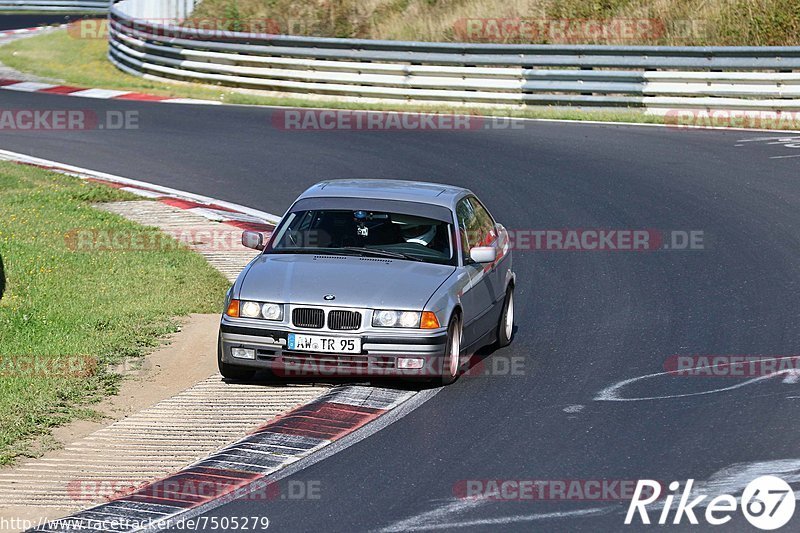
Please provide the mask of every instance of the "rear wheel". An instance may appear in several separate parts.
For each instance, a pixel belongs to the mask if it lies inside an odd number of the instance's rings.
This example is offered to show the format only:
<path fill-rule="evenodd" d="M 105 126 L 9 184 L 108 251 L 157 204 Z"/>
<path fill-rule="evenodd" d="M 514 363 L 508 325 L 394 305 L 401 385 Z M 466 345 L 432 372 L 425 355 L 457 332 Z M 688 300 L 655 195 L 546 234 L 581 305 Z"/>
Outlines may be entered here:
<path fill-rule="evenodd" d="M 461 341 L 462 339 L 462 323 L 459 315 L 454 313 L 450 320 L 448 327 L 446 347 L 441 372 L 441 385 L 447 385 L 454 382 L 458 378 L 460 367 Z"/>
<path fill-rule="evenodd" d="M 507 290 L 503 306 L 503 310 L 501 314 L 497 332 L 497 347 L 503 347 L 508 346 L 511 342 L 513 334 L 514 318 L 514 288 L 510 285 Z"/>
<path fill-rule="evenodd" d="M 255 374 L 255 370 L 247 367 L 229 364 L 224 362 L 222 356 L 222 346 L 221 337 L 218 340 L 218 369 L 223 378 L 232 380 L 243 381 L 251 379 Z"/>

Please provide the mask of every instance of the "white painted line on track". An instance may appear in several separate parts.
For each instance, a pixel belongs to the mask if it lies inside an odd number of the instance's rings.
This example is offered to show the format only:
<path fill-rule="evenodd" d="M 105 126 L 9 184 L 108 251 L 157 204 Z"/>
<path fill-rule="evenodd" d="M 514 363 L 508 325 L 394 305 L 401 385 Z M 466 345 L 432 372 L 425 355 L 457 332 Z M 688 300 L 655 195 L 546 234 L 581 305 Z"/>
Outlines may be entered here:
<path fill-rule="evenodd" d="M 393 525 L 380 531 L 383 533 L 400 533 L 406 531 L 424 531 L 444 529 L 457 529 L 480 526 L 498 526 L 506 524 L 577 517 L 583 516 L 587 517 L 608 514 L 613 511 L 616 507 L 601 507 L 560 512 L 538 513 L 467 520 L 450 522 L 428 523 L 423 523 L 416 525 Z"/>
<path fill-rule="evenodd" d="M 215 105 L 224 105 L 223 102 L 216 101 L 210 100 L 194 99 L 188 98 L 172 98 L 161 101 L 164 103 L 187 104 Z"/>
<path fill-rule="evenodd" d="M 71 93 L 70 96 L 74 96 L 90 98 L 105 99 L 109 99 L 132 93 L 128 91 L 115 90 L 92 88 L 93 89 L 88 89 Z"/>
<path fill-rule="evenodd" d="M 489 499 L 457 499 L 449 501 L 444 505 L 400 521 L 398 521 L 380 530 L 381 533 L 401 533 L 405 531 L 410 531 L 419 530 L 433 526 L 437 523 L 447 519 L 452 515 L 472 510 L 489 502 Z"/>
<path fill-rule="evenodd" d="M 796 376 L 797 372 L 795 369 L 776 370 L 777 371 L 743 381 L 734 385 L 720 388 L 694 392 L 657 396 L 625 398 L 621 396 L 621 390 L 632 383 L 666 375 L 672 375 L 674 371 L 667 371 L 643 375 L 621 381 L 603 389 L 595 396 L 594 401 L 607 401 L 626 402 L 671 399 L 708 395 L 735 390 L 756 383 L 784 375 L 783 383 L 789 384 L 793 384 L 797 382 Z M 713 364 L 708 366 L 698 367 L 696 369 L 707 368 L 714 368 Z M 764 361 L 768 361 L 772 359 L 764 359 Z"/>
<path fill-rule="evenodd" d="M 14 84 L 5 86 L 4 89 L 25 92 L 35 92 L 46 89 L 49 89 L 57 86 L 57 85 L 45 83 L 37 82 L 21 82 Z"/>

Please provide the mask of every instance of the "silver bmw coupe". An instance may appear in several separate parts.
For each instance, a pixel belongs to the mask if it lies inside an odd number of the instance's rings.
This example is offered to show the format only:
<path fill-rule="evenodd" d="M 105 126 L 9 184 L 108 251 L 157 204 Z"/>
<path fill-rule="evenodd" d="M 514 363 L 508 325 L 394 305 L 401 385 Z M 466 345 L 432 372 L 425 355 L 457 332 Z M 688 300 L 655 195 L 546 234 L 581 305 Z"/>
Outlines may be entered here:
<path fill-rule="evenodd" d="M 243 245 L 263 251 L 242 271 L 226 296 L 218 343 L 218 365 L 223 377 L 235 380 L 249 379 L 260 369 L 271 371 L 275 376 L 379 376 L 437 380 L 445 385 L 456 380 L 469 357 L 480 347 L 493 343 L 500 347 L 510 344 L 514 326 L 514 276 L 508 233 L 469 189 L 424 182 L 369 179 L 327 180 L 310 187 L 294 202 L 268 239 L 261 233 L 245 231 L 242 236 Z"/>

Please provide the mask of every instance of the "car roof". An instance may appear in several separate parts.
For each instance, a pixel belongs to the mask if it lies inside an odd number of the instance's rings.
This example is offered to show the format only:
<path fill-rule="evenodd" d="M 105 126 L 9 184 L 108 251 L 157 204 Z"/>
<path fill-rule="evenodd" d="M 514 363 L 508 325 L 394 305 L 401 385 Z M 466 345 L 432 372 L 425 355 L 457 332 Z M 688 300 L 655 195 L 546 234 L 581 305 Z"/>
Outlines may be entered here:
<path fill-rule="evenodd" d="M 381 179 L 361 179 L 344 179 L 328 180 L 317 183 L 301 194 L 299 199 L 308 198 L 359 198 L 409 201 L 442 206 L 450 208 L 454 206 L 457 200 L 464 196 L 472 194 L 470 190 L 460 187 L 435 183 L 416 181 Z"/>

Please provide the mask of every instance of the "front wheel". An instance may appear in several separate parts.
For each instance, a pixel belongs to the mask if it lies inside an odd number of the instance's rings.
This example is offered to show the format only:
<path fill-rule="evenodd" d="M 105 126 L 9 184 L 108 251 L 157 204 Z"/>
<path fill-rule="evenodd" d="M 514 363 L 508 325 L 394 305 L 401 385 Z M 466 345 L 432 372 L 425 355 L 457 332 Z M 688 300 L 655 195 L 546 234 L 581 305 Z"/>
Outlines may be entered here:
<path fill-rule="evenodd" d="M 460 369 L 461 339 L 462 341 L 462 326 L 459 314 L 453 314 L 448 325 L 446 347 L 442 365 L 440 381 L 442 385 L 447 385 L 454 382 L 458 377 Z"/>
<path fill-rule="evenodd" d="M 224 362 L 222 356 L 222 348 L 221 337 L 218 341 L 218 369 L 223 378 L 238 381 L 243 381 L 251 379 L 255 374 L 255 370 L 247 367 L 229 364 Z"/>
<path fill-rule="evenodd" d="M 501 314 L 497 332 L 497 347 L 501 348 L 509 345 L 511 342 L 513 334 L 514 320 L 514 288 L 510 285 L 507 290 L 503 306 L 503 310 Z"/>

